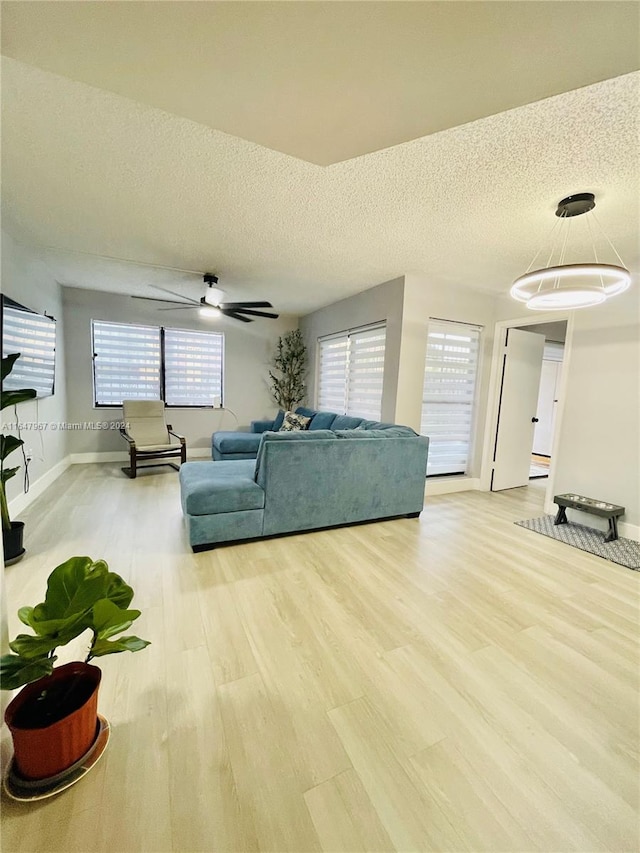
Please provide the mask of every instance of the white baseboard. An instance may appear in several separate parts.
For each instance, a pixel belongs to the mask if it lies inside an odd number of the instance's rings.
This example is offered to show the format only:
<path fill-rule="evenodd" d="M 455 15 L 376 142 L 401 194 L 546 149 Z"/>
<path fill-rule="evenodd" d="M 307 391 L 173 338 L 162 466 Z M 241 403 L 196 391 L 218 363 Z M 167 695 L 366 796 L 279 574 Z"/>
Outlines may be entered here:
<path fill-rule="evenodd" d="M 195 448 L 189 449 L 188 447 L 187 454 L 187 458 L 205 458 L 212 461 L 212 451 L 210 446 L 201 448 Z"/>
<path fill-rule="evenodd" d="M 425 487 L 425 496 L 433 496 L 480 489 L 480 479 L 467 477 L 446 477 L 439 479 L 427 479 Z"/>
<path fill-rule="evenodd" d="M 39 478 L 31 484 L 28 492 L 19 495 L 9 502 L 9 509 L 11 517 L 15 517 L 21 512 L 27 508 L 33 501 L 43 493 L 46 488 L 50 485 L 70 467 L 71 463 L 71 456 L 66 456 Z"/>
<path fill-rule="evenodd" d="M 106 452 L 97 452 L 75 453 L 70 455 L 71 463 L 74 464 L 104 463 L 111 462 L 127 462 L 129 457 L 128 453 L 121 451 L 114 451 Z"/>
<path fill-rule="evenodd" d="M 630 539 L 640 542 L 640 526 L 624 522 L 619 522 L 618 525 L 619 535 L 624 538 Z"/>

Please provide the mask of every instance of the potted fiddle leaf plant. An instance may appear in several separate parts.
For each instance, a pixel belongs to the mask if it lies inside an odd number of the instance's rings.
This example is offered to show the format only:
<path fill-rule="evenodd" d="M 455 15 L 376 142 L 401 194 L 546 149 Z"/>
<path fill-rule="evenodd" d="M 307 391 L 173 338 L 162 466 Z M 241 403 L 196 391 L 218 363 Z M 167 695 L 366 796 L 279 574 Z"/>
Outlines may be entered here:
<path fill-rule="evenodd" d="M 0 512 L 2 524 L 3 544 L 3 552 L 5 565 L 17 562 L 24 554 L 23 542 L 24 522 L 11 520 L 9 515 L 5 484 L 10 479 L 18 473 L 19 467 L 5 467 L 5 459 L 24 444 L 22 440 L 12 435 L 1 434 L 0 439 Z M 0 410 L 7 408 L 36 397 L 37 392 L 33 389 L 26 389 L 6 390 L 2 389 L 0 396 Z M 19 352 L 2 358 L 1 365 L 1 378 L 2 384 L 11 372 L 16 361 L 20 357 Z"/>
<path fill-rule="evenodd" d="M 120 636 L 140 615 L 140 610 L 128 609 L 133 597 L 133 590 L 101 560 L 95 561 L 86 556 L 75 556 L 56 567 L 49 576 L 45 601 L 33 607 L 22 607 L 18 612 L 19 619 L 34 632 L 18 635 L 9 645 L 12 653 L 0 657 L 0 689 L 12 690 L 26 685 L 7 706 L 5 720 L 11 732 L 14 746 L 14 768 L 21 779 L 30 781 L 51 779 L 74 765 L 87 754 L 96 739 L 98 728 L 97 699 L 101 670 L 88 662 L 102 656 L 126 651 L 137 652 L 150 644 L 135 636 Z M 56 650 L 87 631 L 91 632 L 85 659 L 54 668 Z"/>

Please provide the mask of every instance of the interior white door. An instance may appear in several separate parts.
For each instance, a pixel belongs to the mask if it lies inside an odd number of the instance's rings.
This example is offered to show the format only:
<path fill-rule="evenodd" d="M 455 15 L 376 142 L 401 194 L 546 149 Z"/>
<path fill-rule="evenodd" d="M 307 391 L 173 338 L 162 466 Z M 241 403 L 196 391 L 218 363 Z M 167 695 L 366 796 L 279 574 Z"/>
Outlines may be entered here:
<path fill-rule="evenodd" d="M 503 362 L 502 379 L 491 488 L 494 491 L 528 485 L 537 405 L 539 391 L 545 339 L 543 335 L 509 328 Z"/>
<path fill-rule="evenodd" d="M 533 446 L 533 453 L 550 457 L 551 453 L 554 419 L 559 369 L 561 368 L 561 363 L 544 359 L 542 365 L 541 379 L 537 407 L 538 422 L 535 426 Z"/>

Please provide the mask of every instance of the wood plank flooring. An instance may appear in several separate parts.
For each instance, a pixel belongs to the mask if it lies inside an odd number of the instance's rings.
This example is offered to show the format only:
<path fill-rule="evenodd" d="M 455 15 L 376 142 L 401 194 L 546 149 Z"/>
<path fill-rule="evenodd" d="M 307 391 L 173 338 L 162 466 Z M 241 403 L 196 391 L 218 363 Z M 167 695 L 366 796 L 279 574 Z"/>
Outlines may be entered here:
<path fill-rule="evenodd" d="M 167 468 L 128 481 L 115 465 L 73 466 L 26 511 L 28 557 L 6 571 L 11 636 L 18 632 L 17 607 L 42 600 L 49 570 L 74 553 L 103 558 L 137 590 L 134 605 L 143 610 L 135 632 L 153 642 L 147 651 L 104 658 L 99 707 L 113 725 L 111 742 L 101 762 L 78 786 L 53 799 L 29 806 L 2 800 L 2 850 L 6 853 L 155 853 L 159 851 L 292 851 L 638 851 L 639 574 L 514 525 L 513 521 L 542 514 L 543 490 L 535 486 L 493 494 L 473 492 L 428 498 L 420 520 L 400 520 L 233 546 L 195 555 L 189 551 L 180 511 L 176 475 Z"/>

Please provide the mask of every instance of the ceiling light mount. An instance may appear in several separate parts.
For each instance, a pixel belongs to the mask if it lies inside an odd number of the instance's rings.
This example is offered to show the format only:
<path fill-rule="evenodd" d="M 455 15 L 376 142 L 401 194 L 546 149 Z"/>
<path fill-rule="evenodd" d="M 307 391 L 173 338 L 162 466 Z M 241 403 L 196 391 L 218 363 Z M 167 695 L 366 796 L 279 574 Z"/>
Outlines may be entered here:
<path fill-rule="evenodd" d="M 593 193 L 586 192 L 568 196 L 559 202 L 555 215 L 558 217 L 565 218 L 577 216 L 584 214 L 594 209 L 595 205 L 595 197 Z"/>
<path fill-rule="evenodd" d="M 558 204 L 555 214 L 558 219 L 547 239 L 552 245 L 545 268 L 532 269 L 543 248 L 539 249 L 524 275 L 515 280 L 510 291 L 513 298 L 526 304 L 529 309 L 546 311 L 576 309 L 601 304 L 608 298 L 623 292 L 630 286 L 631 277 L 614 246 L 603 230 L 593 211 L 595 207 L 595 197 L 593 193 L 586 192 L 573 194 L 562 199 Z M 570 233 L 571 219 L 585 214 L 586 234 L 591 245 L 593 260 L 577 263 L 565 263 Z M 600 262 L 596 245 L 597 234 L 592 226 L 592 220 L 619 263 L 613 264 Z M 558 260 L 552 262 L 558 249 Z"/>

